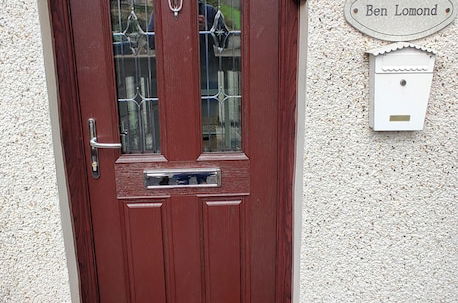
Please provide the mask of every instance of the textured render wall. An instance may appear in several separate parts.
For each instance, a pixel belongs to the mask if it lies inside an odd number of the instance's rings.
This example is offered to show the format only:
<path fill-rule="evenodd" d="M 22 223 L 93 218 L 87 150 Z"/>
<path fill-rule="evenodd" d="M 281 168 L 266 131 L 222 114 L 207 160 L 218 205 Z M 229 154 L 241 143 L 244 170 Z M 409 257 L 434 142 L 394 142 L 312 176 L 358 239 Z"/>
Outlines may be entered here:
<path fill-rule="evenodd" d="M 345 22 L 343 15 L 344 0 L 309 0 L 309 26 L 305 144 L 303 223 L 301 263 L 301 302 L 458 302 L 458 257 L 457 242 L 458 128 L 458 26 L 457 22 L 437 34 L 414 42 L 436 49 L 439 53 L 437 60 L 425 130 L 420 132 L 404 132 L 374 133 L 368 127 L 368 57 L 364 54 L 365 50 L 388 43 L 364 36 Z"/>
<path fill-rule="evenodd" d="M 20 303 L 33 302 L 70 302 L 70 297 L 58 202 L 48 103 L 46 88 L 38 14 L 35 0 L 0 0 L 0 170 L 0 302 L 16 302 Z"/>
<path fill-rule="evenodd" d="M 457 222 L 457 176 L 458 63 L 458 27 L 456 22 L 436 35 L 415 42 L 437 49 L 439 53 L 425 131 L 412 133 L 373 133 L 368 127 L 368 62 L 364 50 L 387 43 L 366 37 L 344 22 L 342 10 L 344 1 L 326 0 L 309 0 L 309 26 L 305 147 L 303 225 L 301 269 L 301 302 L 458 302 Z M 0 0 L 0 123 L 1 129 L 0 148 L 0 302 L 70 302 L 70 295 L 58 206 L 54 164 L 38 17 L 35 0 Z"/>

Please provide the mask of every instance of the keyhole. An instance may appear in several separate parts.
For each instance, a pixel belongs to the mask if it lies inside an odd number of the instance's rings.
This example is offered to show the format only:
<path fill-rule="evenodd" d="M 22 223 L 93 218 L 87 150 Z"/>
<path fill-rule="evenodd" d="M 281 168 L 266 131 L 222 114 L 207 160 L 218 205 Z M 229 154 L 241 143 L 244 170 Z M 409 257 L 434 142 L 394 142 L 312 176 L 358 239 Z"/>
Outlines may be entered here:
<path fill-rule="evenodd" d="M 400 81 L 400 85 L 402 86 L 406 86 L 407 82 L 407 81 L 403 79 L 403 80 Z"/>

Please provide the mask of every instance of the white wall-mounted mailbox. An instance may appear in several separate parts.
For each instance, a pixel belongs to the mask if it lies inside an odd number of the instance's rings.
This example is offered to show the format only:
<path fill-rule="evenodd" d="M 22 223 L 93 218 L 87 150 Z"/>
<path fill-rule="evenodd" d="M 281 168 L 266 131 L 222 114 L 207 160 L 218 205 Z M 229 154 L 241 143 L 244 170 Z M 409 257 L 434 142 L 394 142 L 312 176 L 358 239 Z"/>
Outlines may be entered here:
<path fill-rule="evenodd" d="M 369 116 L 370 127 L 375 131 L 409 131 L 422 130 L 424 125 L 425 117 L 431 89 L 436 53 L 431 49 L 404 42 L 399 42 L 368 51 L 370 67 L 370 93 Z"/>

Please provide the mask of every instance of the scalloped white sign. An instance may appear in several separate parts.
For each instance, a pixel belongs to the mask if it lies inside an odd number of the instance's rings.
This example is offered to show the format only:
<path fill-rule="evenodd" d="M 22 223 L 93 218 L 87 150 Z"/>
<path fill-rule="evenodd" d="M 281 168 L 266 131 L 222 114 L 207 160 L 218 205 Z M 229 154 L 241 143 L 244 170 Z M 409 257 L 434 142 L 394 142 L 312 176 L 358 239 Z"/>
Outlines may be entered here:
<path fill-rule="evenodd" d="M 355 0 L 347 0 L 345 7 L 345 16 L 347 21 L 358 30 L 368 35 L 378 39 L 390 41 L 409 41 L 425 37 L 437 32 L 449 25 L 456 18 L 458 5 L 458 0 Z"/>

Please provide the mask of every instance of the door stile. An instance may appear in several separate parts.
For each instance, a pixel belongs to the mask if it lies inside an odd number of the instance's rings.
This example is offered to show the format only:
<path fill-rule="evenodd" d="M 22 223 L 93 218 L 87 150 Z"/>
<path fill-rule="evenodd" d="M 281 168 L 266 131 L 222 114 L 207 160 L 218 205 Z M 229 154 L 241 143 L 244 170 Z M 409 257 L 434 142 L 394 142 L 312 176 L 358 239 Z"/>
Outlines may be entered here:
<path fill-rule="evenodd" d="M 115 98 L 114 75 L 106 76 L 114 71 L 113 57 L 111 45 L 111 33 L 109 21 L 109 7 L 106 1 L 99 1 L 94 4 L 92 0 L 71 1 L 71 7 L 76 59 L 78 82 L 81 104 L 81 116 L 83 131 L 83 144 L 88 151 L 90 140 L 86 124 L 89 118 L 93 118 L 97 120 L 98 138 L 99 142 L 119 142 L 119 132 L 117 128 L 117 112 Z M 91 198 L 90 206 L 92 218 L 102 217 L 106 220 L 92 220 L 94 232 L 94 243 L 97 254 L 96 262 L 99 279 L 99 285 L 100 301 L 128 301 L 128 283 L 124 266 L 118 266 L 125 263 L 125 259 L 122 249 L 122 236 L 121 215 L 117 207 L 111 207 L 116 203 L 115 176 L 113 164 L 119 156 L 119 151 L 102 149 L 99 153 L 99 164 L 102 178 L 98 179 L 91 178 L 91 161 L 89 153 L 86 153 L 86 170 Z M 93 24 L 95 19 L 102 24 L 101 30 L 86 31 L 87 24 Z M 94 9 L 88 10 L 86 6 L 94 6 Z"/>
<path fill-rule="evenodd" d="M 93 224 L 91 215 L 85 155 L 86 147 L 82 139 L 84 129 L 81 117 L 77 72 L 72 19 L 69 0 L 48 0 L 49 14 L 51 19 L 54 56 L 56 68 L 56 75 L 58 91 L 58 107 L 61 131 L 60 135 L 63 147 L 63 154 L 69 194 L 68 198 L 72 215 L 72 222 L 76 254 L 78 265 L 78 277 L 80 284 L 80 297 L 82 302 L 99 302 L 100 298 L 95 251 Z"/>
<path fill-rule="evenodd" d="M 277 127 L 263 127 L 267 125 L 277 125 L 278 85 L 278 66 L 271 64 L 262 64 L 278 57 L 278 12 L 280 8 L 277 0 L 266 0 L 264 1 L 249 1 L 250 23 L 249 31 L 251 36 L 249 47 L 251 52 L 250 65 L 249 127 L 249 136 L 251 143 L 248 155 L 250 159 L 250 170 L 257 174 L 250 174 L 250 198 L 248 202 L 248 210 L 250 221 L 250 271 L 267 278 L 263 279 L 257 279 L 252 276 L 250 283 L 251 291 L 251 302 L 271 302 L 275 296 L 276 230 L 276 214 L 278 183 L 277 177 Z M 268 182 L 272 177 L 273 183 Z"/>
<path fill-rule="evenodd" d="M 279 89 L 278 120 L 279 138 L 285 139 L 286 145 L 279 141 L 278 148 L 278 169 L 279 173 L 278 191 L 277 220 L 276 297 L 277 303 L 288 303 L 292 302 L 293 278 L 293 216 L 294 174 L 296 154 L 296 139 L 297 107 L 297 93 L 298 57 L 299 47 L 298 43 L 299 35 L 299 1 L 281 0 L 279 12 L 279 63 Z"/>

